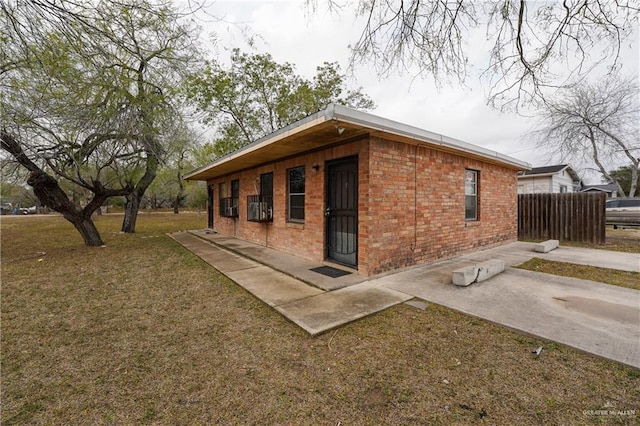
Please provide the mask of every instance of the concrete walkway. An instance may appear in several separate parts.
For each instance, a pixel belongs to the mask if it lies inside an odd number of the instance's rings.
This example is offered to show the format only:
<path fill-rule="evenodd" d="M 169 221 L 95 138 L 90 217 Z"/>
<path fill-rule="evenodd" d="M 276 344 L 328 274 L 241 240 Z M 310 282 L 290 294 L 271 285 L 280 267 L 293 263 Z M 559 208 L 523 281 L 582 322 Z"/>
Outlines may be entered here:
<path fill-rule="evenodd" d="M 306 275 L 309 266 L 318 266 L 301 259 L 281 253 L 278 262 L 286 263 L 283 259 L 290 260 L 287 264 L 290 273 L 285 273 L 210 242 L 189 232 L 182 232 L 169 235 L 176 241 L 257 297 L 312 335 L 315 335 L 411 299 L 411 295 L 364 281 L 363 277 L 353 278 L 350 286 L 340 285 L 337 290 L 327 291 L 295 278 L 296 273 Z M 238 240 L 221 239 L 219 243 L 234 244 L 236 249 L 240 246 L 245 246 L 244 251 L 254 247 L 244 245 Z M 318 282 L 323 282 L 328 278 L 312 271 Z"/>
<path fill-rule="evenodd" d="M 511 268 L 489 280 L 466 287 L 458 287 L 451 284 L 451 273 L 455 269 L 491 259 L 502 259 L 507 266 L 515 266 L 535 257 L 554 261 L 567 262 L 635 272 L 640 272 L 640 255 L 636 253 L 626 253 L 584 248 L 561 247 L 548 253 L 534 253 L 532 243 L 517 242 L 496 248 L 478 251 L 449 260 L 429 265 L 416 267 L 373 280 L 373 283 L 396 290 L 545 339 L 552 340 L 580 350 L 640 368 L 640 291 L 601 283 Z"/>
<path fill-rule="evenodd" d="M 448 276 L 452 266 L 447 262 L 431 268 L 417 268 L 373 280 L 373 283 L 392 289 L 475 316 L 545 339 L 552 340 L 597 355 L 640 368 L 640 291 L 611 285 L 512 268 L 486 281 L 466 287 L 453 286 Z"/>
<path fill-rule="evenodd" d="M 173 238 L 312 335 L 323 332 L 411 299 L 418 298 L 452 308 L 541 338 L 555 341 L 594 354 L 640 368 L 640 291 L 588 281 L 510 268 L 534 257 L 622 270 L 640 272 L 640 255 L 582 248 L 561 247 L 546 254 L 533 252 L 533 243 L 518 242 L 486 250 L 481 250 L 448 260 L 409 268 L 380 276 L 367 278 L 354 274 L 332 279 L 309 270 L 318 264 L 271 249 L 202 230 L 172 234 Z M 505 272 L 484 282 L 465 287 L 451 285 L 451 275 L 453 270 L 490 259 L 502 259 L 508 267 Z"/>
<path fill-rule="evenodd" d="M 322 266 L 322 264 L 287 254 L 277 250 L 242 240 L 216 233 L 209 230 L 196 230 L 188 232 L 232 252 L 236 253 L 291 276 L 306 283 L 326 291 L 332 291 L 366 281 L 367 277 L 352 273 L 337 278 L 333 278 L 311 271 L 311 268 Z M 352 272 L 356 271 L 344 267 L 346 271 Z"/>

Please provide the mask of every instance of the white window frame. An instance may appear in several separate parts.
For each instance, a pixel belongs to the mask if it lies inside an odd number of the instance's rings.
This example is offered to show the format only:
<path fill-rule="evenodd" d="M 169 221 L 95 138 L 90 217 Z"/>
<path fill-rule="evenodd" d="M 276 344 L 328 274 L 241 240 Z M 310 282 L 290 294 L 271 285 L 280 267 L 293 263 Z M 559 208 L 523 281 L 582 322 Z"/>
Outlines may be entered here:
<path fill-rule="evenodd" d="M 464 179 L 465 185 L 465 221 L 479 221 L 479 208 L 478 197 L 479 193 L 478 189 L 479 179 L 479 171 L 470 169 L 465 169 Z M 473 199 L 474 208 L 473 209 L 473 217 L 467 215 L 467 205 L 469 199 Z"/>

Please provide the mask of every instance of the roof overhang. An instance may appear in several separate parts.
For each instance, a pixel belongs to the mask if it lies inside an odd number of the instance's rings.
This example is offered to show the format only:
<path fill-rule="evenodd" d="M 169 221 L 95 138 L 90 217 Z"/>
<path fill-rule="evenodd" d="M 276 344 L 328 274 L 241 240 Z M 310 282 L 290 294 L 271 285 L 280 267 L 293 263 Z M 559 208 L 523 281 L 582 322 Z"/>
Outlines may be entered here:
<path fill-rule="evenodd" d="M 191 172 L 184 177 L 188 180 L 208 180 L 271 162 L 345 141 L 355 140 L 368 135 L 415 145 L 423 146 L 499 165 L 516 170 L 530 170 L 530 164 L 494 151 L 428 131 L 339 105 L 330 104 L 327 108 L 296 122 Z"/>
<path fill-rule="evenodd" d="M 570 165 L 567 165 L 561 169 L 551 172 L 528 174 L 519 174 L 518 179 L 536 178 L 543 177 L 550 177 L 558 174 L 563 171 L 567 171 L 571 178 L 573 182 L 579 182 L 582 180 L 575 171 Z"/>
<path fill-rule="evenodd" d="M 616 189 L 610 188 L 606 188 L 590 186 L 586 186 L 579 191 L 581 192 L 596 191 L 608 193 L 612 193 L 612 192 L 616 191 Z"/>

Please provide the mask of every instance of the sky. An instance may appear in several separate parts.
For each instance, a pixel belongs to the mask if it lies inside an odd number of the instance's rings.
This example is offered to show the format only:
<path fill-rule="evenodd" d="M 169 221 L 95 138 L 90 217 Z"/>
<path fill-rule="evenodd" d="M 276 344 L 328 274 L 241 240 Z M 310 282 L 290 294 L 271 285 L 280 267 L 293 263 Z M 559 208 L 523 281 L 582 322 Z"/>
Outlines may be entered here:
<path fill-rule="evenodd" d="M 349 85 L 351 89 L 361 87 L 363 92 L 370 96 L 377 106 L 371 113 L 390 119 L 458 139 L 520 159 L 536 166 L 564 163 L 561 158 L 551 158 L 549 153 L 539 149 L 528 134 L 538 122 L 531 114 L 502 113 L 486 104 L 486 89 L 481 85 L 478 77 L 470 76 L 463 86 L 455 80 L 438 88 L 430 78 L 415 78 L 415 72 L 379 77 L 371 64 L 360 64 L 350 71 Z M 229 58 L 231 49 L 237 47 L 246 52 L 270 53 L 276 62 L 291 62 L 299 74 L 310 79 L 315 75 L 316 67 L 324 62 L 337 62 L 346 73 L 350 55 L 349 44 L 357 42 L 362 27 L 351 10 L 344 9 L 339 13 L 333 13 L 321 8 L 313 12 L 306 8 L 303 0 L 223 0 L 210 4 L 206 9 L 208 16 L 201 15 L 202 35 L 209 41 L 215 33 L 215 44 L 207 43 L 220 61 Z M 637 36 L 635 45 L 626 51 L 623 60 L 627 71 L 638 73 L 639 65 Z M 484 40 L 471 42 L 468 52 L 472 68 L 475 59 L 487 54 Z M 570 163 L 584 176 L 586 183 L 600 183 L 598 176 L 587 171 L 584 164 Z M 254 41 L 250 44 L 247 40 L 248 36 Z"/>

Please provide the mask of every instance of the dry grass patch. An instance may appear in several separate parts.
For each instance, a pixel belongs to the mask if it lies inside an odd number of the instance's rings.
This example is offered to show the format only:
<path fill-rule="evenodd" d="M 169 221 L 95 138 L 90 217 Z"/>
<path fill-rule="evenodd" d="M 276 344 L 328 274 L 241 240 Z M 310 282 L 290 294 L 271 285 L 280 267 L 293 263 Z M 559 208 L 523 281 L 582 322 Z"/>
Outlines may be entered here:
<path fill-rule="evenodd" d="M 566 241 L 562 241 L 561 244 L 566 246 L 591 248 L 634 253 L 640 253 L 640 229 L 636 228 L 614 229 L 609 225 L 606 230 L 606 242 L 602 245 L 596 245 L 585 243 L 581 243 Z"/>
<path fill-rule="evenodd" d="M 614 229 L 610 226 L 607 226 L 606 231 L 606 239 L 604 244 L 600 245 L 586 243 L 567 241 L 561 241 L 560 244 L 564 246 L 590 248 L 595 249 L 615 251 L 635 253 L 640 253 L 640 229 L 636 228 Z M 545 240 L 522 240 L 520 241 L 536 242 L 540 242 Z"/>
<path fill-rule="evenodd" d="M 588 280 L 640 290 L 640 273 L 568 263 L 552 261 L 539 258 L 532 259 L 516 267 L 537 272 L 540 272 Z M 634 253 L 640 253 L 640 230 L 634 229 L 614 229 L 608 226 L 606 244 L 601 246 L 583 243 L 562 242 L 562 246 L 582 247 Z"/>
<path fill-rule="evenodd" d="M 96 220 L 107 245 L 103 248 L 85 248 L 73 229 L 62 218 L 24 218 L 0 221 L 2 236 L 2 424 L 380 424 L 572 424 L 631 423 L 638 419 L 625 415 L 597 416 L 587 412 L 613 406 L 618 410 L 640 410 L 640 371 L 581 353 L 557 344 L 530 338 L 478 319 L 432 304 L 423 311 L 402 304 L 314 339 L 164 235 L 173 230 L 205 227 L 205 215 L 141 214 L 137 235 L 119 234 L 121 216 L 108 215 Z M 541 344 L 546 348 L 537 358 L 530 352 Z"/>
<path fill-rule="evenodd" d="M 640 273 L 636 272 L 625 271 L 563 262 L 551 261 L 535 257 L 516 267 L 521 269 L 582 279 L 630 288 L 640 290 Z"/>

